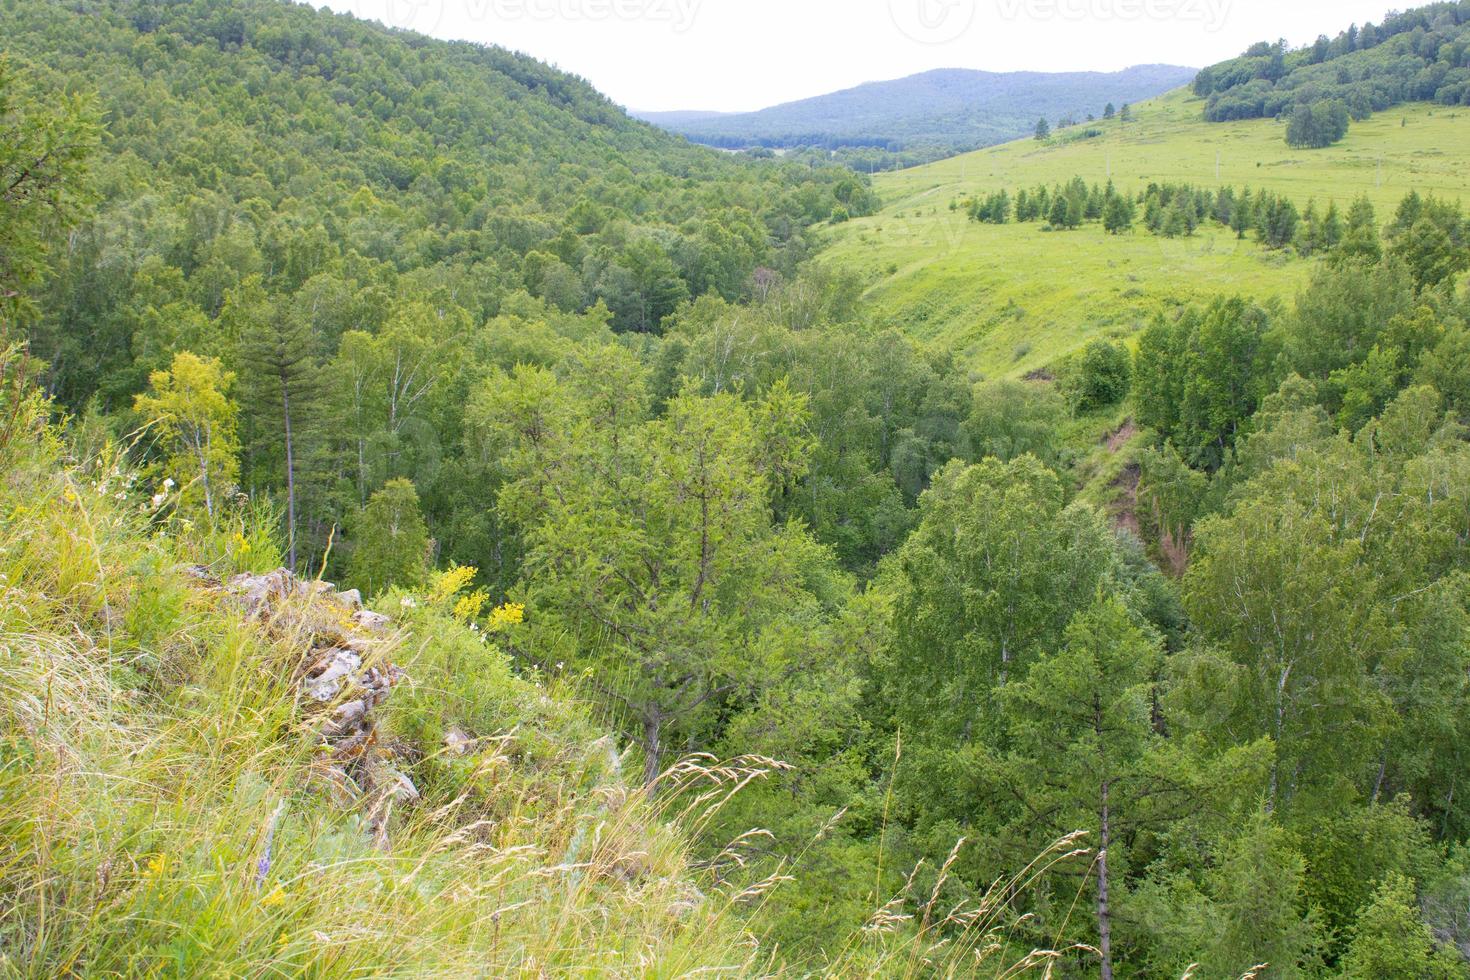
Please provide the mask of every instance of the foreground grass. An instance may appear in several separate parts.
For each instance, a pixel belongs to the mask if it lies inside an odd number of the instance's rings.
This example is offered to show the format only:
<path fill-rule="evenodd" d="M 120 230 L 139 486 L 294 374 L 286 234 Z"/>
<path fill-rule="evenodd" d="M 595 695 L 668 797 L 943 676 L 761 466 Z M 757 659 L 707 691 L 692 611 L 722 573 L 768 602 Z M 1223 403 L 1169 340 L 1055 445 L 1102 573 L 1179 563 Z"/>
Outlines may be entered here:
<path fill-rule="evenodd" d="M 264 621 L 247 615 L 224 587 L 202 583 L 179 566 L 206 558 L 221 575 L 273 562 L 266 539 L 245 525 L 213 535 L 179 524 L 147 531 L 132 478 L 121 466 L 61 466 L 62 448 L 33 403 L 0 441 L 0 976 L 427 976 L 763 974 L 769 967 L 729 914 L 731 897 L 694 878 L 683 841 L 652 803 L 621 780 L 617 755 L 574 705 L 511 673 L 501 653 L 428 597 L 404 604 L 386 652 L 407 675 L 384 704 L 370 753 L 403 769 L 422 795 L 394 810 L 389 796 L 369 799 L 323 741 L 319 710 L 300 690 L 306 637 L 293 610 L 276 608 Z"/>
<path fill-rule="evenodd" d="M 1370 196 L 1385 221 L 1398 200 L 1411 189 L 1450 198 L 1470 197 L 1470 111 L 1425 105 L 1405 106 L 1354 124 L 1346 141 L 1323 150 L 1294 150 L 1284 143 L 1281 125 L 1270 119 L 1213 124 L 1200 119 L 1201 102 L 1181 90 L 1135 107 L 1134 120 L 1097 123 L 1105 135 L 1085 140 L 1023 140 L 874 178 L 886 205 L 880 214 L 838 226 L 822 261 L 860 273 L 878 312 L 919 338 L 948 349 L 983 376 L 1021 376 L 1052 364 L 1096 337 L 1129 337 L 1157 313 L 1222 293 L 1243 293 L 1260 301 L 1293 296 L 1310 275 L 1311 263 L 1270 252 L 1213 226 L 1188 239 L 1165 240 L 1137 230 L 1122 237 L 1107 236 L 1096 223 L 1071 232 L 1045 232 L 1039 223 L 997 226 L 973 223 L 949 205 L 977 193 L 1063 182 L 1074 176 L 1138 191 L 1152 181 L 1265 188 L 1290 196 L 1302 208 L 1310 200 L 1344 206 L 1361 193 Z"/>

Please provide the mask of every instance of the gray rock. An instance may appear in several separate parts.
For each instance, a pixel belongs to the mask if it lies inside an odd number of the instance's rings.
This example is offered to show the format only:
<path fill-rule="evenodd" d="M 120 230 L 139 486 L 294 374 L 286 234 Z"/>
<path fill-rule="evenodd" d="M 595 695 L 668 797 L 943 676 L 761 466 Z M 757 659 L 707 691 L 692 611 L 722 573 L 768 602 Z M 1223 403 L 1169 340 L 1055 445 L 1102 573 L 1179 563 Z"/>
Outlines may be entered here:
<path fill-rule="evenodd" d="M 392 621 L 390 617 L 370 610 L 360 610 L 352 615 L 353 621 L 362 628 L 372 632 L 384 632 Z"/>
<path fill-rule="evenodd" d="M 362 665 L 361 657 L 352 651 L 343 649 L 335 649 L 324 659 L 325 667 L 303 681 L 303 687 L 306 694 L 318 702 L 324 703 L 332 700 L 338 696 L 347 682 Z"/>
<path fill-rule="evenodd" d="M 473 745 L 473 740 L 458 728 L 452 728 L 445 734 L 444 741 L 446 749 L 452 756 L 463 756 Z"/>

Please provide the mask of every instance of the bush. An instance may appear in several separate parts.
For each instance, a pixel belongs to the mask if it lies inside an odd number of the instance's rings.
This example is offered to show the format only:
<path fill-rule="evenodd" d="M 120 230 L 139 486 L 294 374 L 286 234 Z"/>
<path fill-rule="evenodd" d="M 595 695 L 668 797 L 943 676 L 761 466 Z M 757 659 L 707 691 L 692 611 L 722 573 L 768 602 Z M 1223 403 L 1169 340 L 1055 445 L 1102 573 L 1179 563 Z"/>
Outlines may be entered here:
<path fill-rule="evenodd" d="M 1132 377 L 1131 358 L 1127 349 L 1120 343 L 1096 340 L 1087 345 L 1077 362 L 1068 386 L 1069 399 L 1076 411 L 1087 411 L 1116 404 L 1124 398 L 1130 389 Z"/>
<path fill-rule="evenodd" d="M 1291 146 L 1301 148 L 1323 148 L 1339 141 L 1346 136 L 1349 126 L 1349 113 L 1345 104 L 1338 101 L 1319 101 L 1314 103 L 1304 103 L 1296 106 L 1289 118 L 1286 134 L 1286 142 Z"/>

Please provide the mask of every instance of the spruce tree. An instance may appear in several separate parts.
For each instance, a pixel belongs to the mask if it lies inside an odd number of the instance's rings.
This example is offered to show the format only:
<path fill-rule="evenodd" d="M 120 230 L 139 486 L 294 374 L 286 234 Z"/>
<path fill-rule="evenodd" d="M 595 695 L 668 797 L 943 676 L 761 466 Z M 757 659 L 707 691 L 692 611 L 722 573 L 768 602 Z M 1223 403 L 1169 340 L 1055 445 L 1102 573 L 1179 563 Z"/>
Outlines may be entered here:
<path fill-rule="evenodd" d="M 1344 233 L 1344 227 L 1336 203 L 1331 202 L 1321 224 L 1320 243 L 1323 248 L 1329 250 L 1337 247 L 1342 240 Z"/>
<path fill-rule="evenodd" d="M 298 558 L 299 503 L 298 487 L 303 449 L 303 438 L 324 393 L 324 380 L 315 356 L 315 339 L 308 323 L 302 317 L 290 315 L 266 297 L 257 276 L 230 293 L 221 319 L 232 328 L 237 337 L 242 388 L 247 394 L 246 406 L 256 425 L 254 455 L 279 461 L 286 498 L 287 567 L 295 571 Z"/>
<path fill-rule="evenodd" d="M 1236 234 L 1237 240 L 1244 240 L 1246 234 L 1253 226 L 1253 219 L 1255 206 L 1250 189 L 1246 187 L 1233 207 L 1230 218 L 1230 227 Z"/>
<path fill-rule="evenodd" d="M 1176 197 L 1170 204 L 1163 217 L 1161 232 L 1166 238 L 1187 237 L 1191 233 L 1190 220 L 1180 199 Z"/>
<path fill-rule="evenodd" d="M 1342 980 L 1374 980 L 1388 977 L 1419 978 L 1451 978 L 1463 976 L 1463 964 L 1457 956 L 1439 951 L 1435 945 L 1431 931 L 1421 918 L 1413 882 L 1399 874 L 1391 874 L 1376 891 L 1371 902 L 1359 913 L 1350 945 L 1342 961 Z"/>
<path fill-rule="evenodd" d="M 1349 207 L 1346 230 L 1331 259 L 1336 263 L 1351 261 L 1361 261 L 1367 264 L 1377 264 L 1382 256 L 1382 246 L 1374 207 L 1366 196 L 1361 196 Z"/>
<path fill-rule="evenodd" d="M 1092 221 L 1101 218 L 1104 206 L 1104 196 L 1098 185 L 1094 184 L 1089 190 L 1086 199 L 1084 214 L 1085 220 Z"/>
<path fill-rule="evenodd" d="M 1131 229 L 1133 220 L 1133 207 L 1130 201 L 1122 195 L 1115 194 L 1108 198 L 1104 207 L 1102 218 L 1105 231 L 1115 235 L 1120 234 Z"/>
<path fill-rule="evenodd" d="M 1059 193 L 1053 196 L 1047 218 L 1048 222 L 1053 228 L 1060 229 L 1067 227 L 1068 217 L 1068 199 L 1063 195 Z"/>
<path fill-rule="evenodd" d="M 1308 204 L 1294 238 L 1293 245 L 1301 256 L 1308 257 L 1314 254 L 1322 247 L 1320 221 L 1315 200 L 1309 200 Z"/>

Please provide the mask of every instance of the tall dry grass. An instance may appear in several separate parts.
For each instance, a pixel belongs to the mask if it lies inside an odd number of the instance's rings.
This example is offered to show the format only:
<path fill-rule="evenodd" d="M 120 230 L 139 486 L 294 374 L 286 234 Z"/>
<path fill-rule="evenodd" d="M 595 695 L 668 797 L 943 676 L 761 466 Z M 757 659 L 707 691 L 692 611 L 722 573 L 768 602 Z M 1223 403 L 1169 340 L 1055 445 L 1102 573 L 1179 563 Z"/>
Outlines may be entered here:
<path fill-rule="evenodd" d="M 443 650 L 473 651 L 462 667 L 490 676 L 459 691 L 459 708 L 488 728 L 468 747 L 415 743 L 412 735 L 431 731 L 439 692 L 410 689 L 384 706 L 382 729 L 406 770 L 424 782 L 421 799 L 391 815 L 386 848 L 375 845 L 365 808 L 326 778 L 321 737 L 309 720 L 299 686 L 303 638 L 252 619 L 216 591 L 202 588 L 180 568 L 204 560 L 221 576 L 262 563 L 270 533 L 257 526 L 190 527 L 180 519 L 160 523 L 125 466 L 108 457 L 83 463 L 68 461 L 39 401 L 10 392 L 3 411 L 16 420 L 0 451 L 0 974 L 15 976 L 112 975 L 333 976 L 680 975 L 697 972 L 762 973 L 762 953 L 694 879 L 683 841 L 650 801 L 627 787 L 574 708 L 547 709 L 547 693 L 512 675 L 492 646 L 447 615 L 418 620 L 434 633 L 406 637 L 394 655 L 410 676 L 452 687 Z M 705 765 L 699 777 L 718 787 L 730 776 Z"/>

